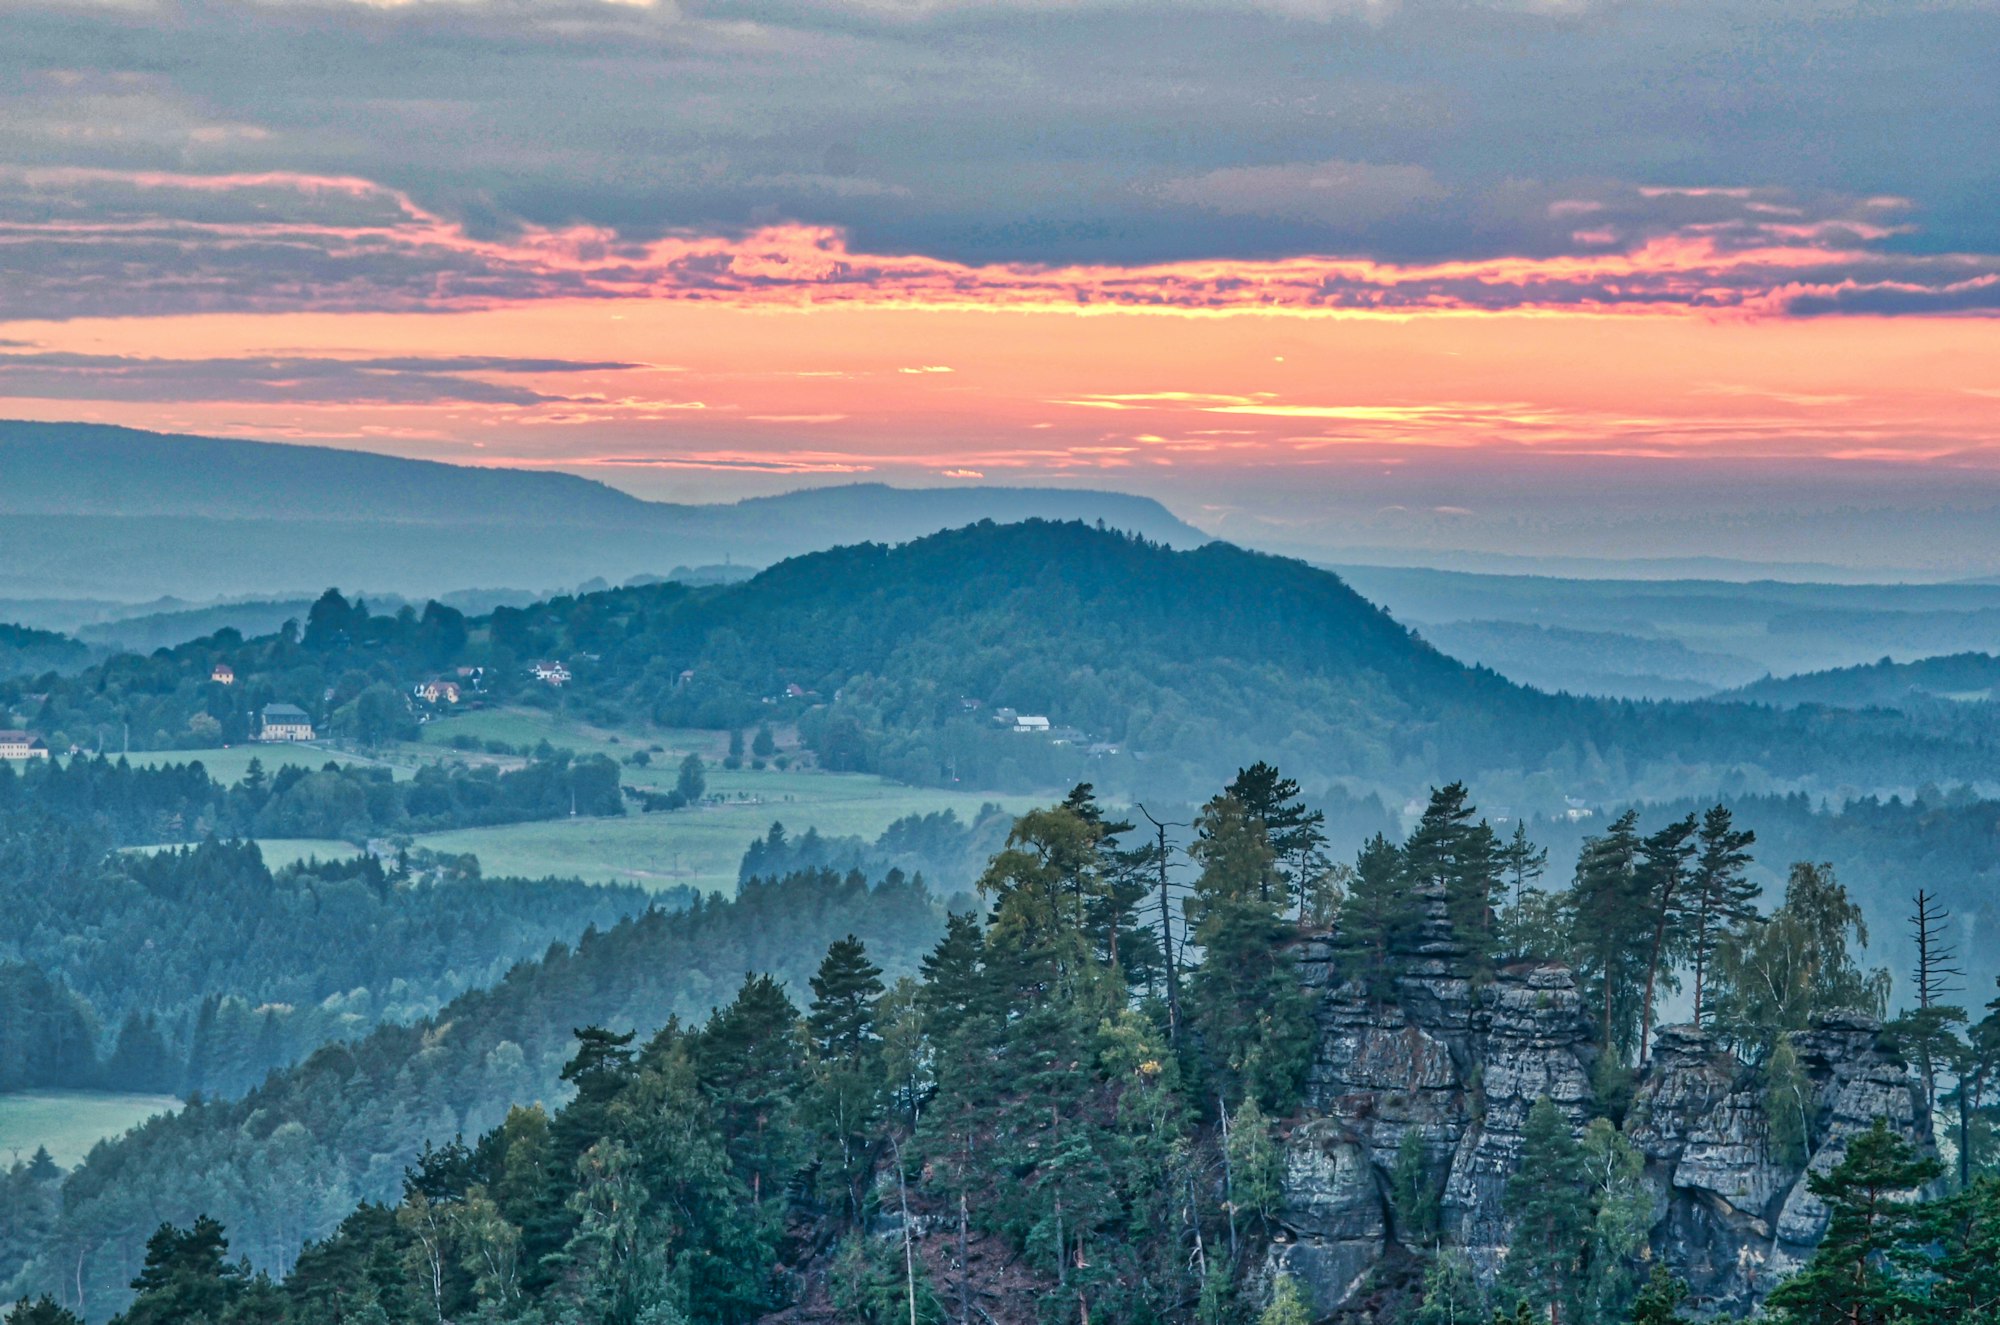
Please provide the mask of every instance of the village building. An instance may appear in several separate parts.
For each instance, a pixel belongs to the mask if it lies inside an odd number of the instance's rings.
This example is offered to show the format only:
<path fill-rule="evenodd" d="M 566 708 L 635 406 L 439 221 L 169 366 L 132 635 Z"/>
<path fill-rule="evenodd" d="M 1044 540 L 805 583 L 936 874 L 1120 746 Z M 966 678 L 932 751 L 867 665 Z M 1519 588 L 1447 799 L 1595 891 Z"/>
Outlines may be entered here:
<path fill-rule="evenodd" d="M 49 750 L 43 741 L 29 732 L 20 730 L 0 730 L 0 759 L 18 761 L 49 758 Z"/>
<path fill-rule="evenodd" d="M 1020 714 L 1015 717 L 1013 730 L 1017 732 L 1047 734 L 1051 731 L 1051 723 L 1049 718 L 1044 716 Z"/>
<path fill-rule="evenodd" d="M 217 662 L 212 669 L 210 678 L 212 682 L 226 686 L 230 686 L 235 683 L 236 675 L 230 664 Z"/>
<path fill-rule="evenodd" d="M 560 687 L 572 679 L 572 674 L 561 660 L 537 660 L 529 663 L 528 670 L 533 678 L 553 687 Z"/>
<path fill-rule="evenodd" d="M 260 724 L 256 738 L 260 742 L 302 742 L 315 740 L 315 733 L 309 716 L 304 710 L 289 704 L 275 703 L 266 706 L 262 711 Z"/>
<path fill-rule="evenodd" d="M 425 703 L 434 704 L 443 703 L 455 705 L 460 702 L 461 688 L 455 680 L 439 678 L 417 684 L 414 688 L 414 695 Z"/>

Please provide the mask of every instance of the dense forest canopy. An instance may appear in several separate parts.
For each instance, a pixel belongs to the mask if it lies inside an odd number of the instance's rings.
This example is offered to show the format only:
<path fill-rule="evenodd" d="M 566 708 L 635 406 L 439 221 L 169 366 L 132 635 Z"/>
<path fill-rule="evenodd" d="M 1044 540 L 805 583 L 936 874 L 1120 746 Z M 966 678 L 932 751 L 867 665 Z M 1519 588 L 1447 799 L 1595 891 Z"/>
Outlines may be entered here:
<path fill-rule="evenodd" d="M 217 841 L 153 854 L 103 853 L 101 840 L 77 826 L 54 823 L 31 828 L 16 816 L 0 832 L 0 909 L 11 921 L 0 943 L 0 1091 L 49 1086 L 235 1096 L 320 1045 L 361 1035 L 381 1021 L 414 1021 L 469 988 L 484 987 L 555 940 L 656 907 L 684 907 L 691 895 L 557 881 L 483 880 L 471 862 L 388 863 L 369 857 L 267 869 L 254 843 Z"/>
<path fill-rule="evenodd" d="M 1472 1273 L 1414 1185 L 1398 1218 L 1412 1262 L 1381 1299 L 1414 1321 L 1484 1322 L 1491 1310 L 1589 1325 L 1674 1319 L 1682 1289 L 1652 1261 L 1633 1105 L 1669 990 L 1694 986 L 1694 1024 L 1732 1047 L 1762 1090 L 1782 1149 L 1795 1077 L 1794 1038 L 1826 1016 L 1885 1011 L 1886 979 L 1864 959 L 1862 918 L 1831 869 L 1792 865 L 1782 899 L 1760 910 L 1749 875 L 1758 837 L 1721 805 L 1675 818 L 1622 815 L 1583 842 L 1566 888 L 1526 833 L 1499 834 L 1457 783 L 1435 790 L 1412 832 L 1337 863 L 1298 783 L 1260 762 L 1203 805 L 1182 849 L 1116 819 L 1087 787 L 1016 820 L 979 881 L 983 914 L 942 915 L 919 881 L 808 873 L 746 883 L 741 897 L 626 922 L 514 970 L 492 992 L 463 995 L 434 1019 L 319 1053 L 236 1104 L 201 1104 L 104 1147 L 66 1182 L 23 1163 L 7 1178 L 16 1285 L 100 1319 L 120 1307 L 125 1322 L 740 1322 L 791 1308 L 877 1322 L 971 1318 L 973 1261 L 1014 1266 L 1008 1309 L 1052 1321 L 1297 1319 L 1296 1288 L 1257 1271 L 1277 1233 L 1284 1131 L 1303 1100 L 1318 1038 L 1297 955 L 1307 937 L 1328 949 L 1339 982 L 1364 1000 L 1446 973 L 1477 988 L 1553 961 L 1576 972 L 1597 1062 L 1579 1136 L 1545 1095 L 1530 1114 L 1505 1202 L 1514 1241 L 1498 1276 Z M 1881 1127 L 1809 1181 L 1833 1221 L 1821 1250 L 1770 1304 L 1782 1320 L 1945 1320 L 1983 1289 L 2000 1236 L 1993 1168 L 2000 1024 L 1935 1002 L 1890 1024 L 1957 1145 L 1954 1173 Z M 1870 1224 L 1882 1194 L 1948 1177 L 1939 1204 Z M 1843 1315 L 1860 1293 L 1885 1295 L 1883 1315 Z"/>
<path fill-rule="evenodd" d="M 290 1266 L 305 1239 L 329 1233 L 359 1201 L 393 1198 L 402 1172 L 426 1146 L 499 1126 L 511 1105 L 563 1099 L 574 1027 L 596 1023 L 656 1027 L 676 1018 L 699 1018 L 729 999 L 747 971 L 769 972 L 793 988 L 804 988 L 828 942 L 854 932 L 892 973 L 914 971 L 944 919 L 922 884 L 898 876 L 872 887 L 861 876 L 806 872 L 747 885 L 735 900 L 693 899 L 680 911 L 653 910 L 549 949 L 541 959 L 519 965 L 489 988 L 465 992 L 428 1019 L 380 1027 L 356 1042 L 324 1048 L 236 1100 L 208 1099 L 100 1146 L 73 1176 L 33 1175 L 25 1162 L 9 1177 L 0 1218 L 0 1280 L 84 1297 L 94 1319 L 122 1300 L 149 1234 L 162 1217 L 187 1224 L 206 1211 L 227 1222 L 238 1249 L 266 1268 Z"/>

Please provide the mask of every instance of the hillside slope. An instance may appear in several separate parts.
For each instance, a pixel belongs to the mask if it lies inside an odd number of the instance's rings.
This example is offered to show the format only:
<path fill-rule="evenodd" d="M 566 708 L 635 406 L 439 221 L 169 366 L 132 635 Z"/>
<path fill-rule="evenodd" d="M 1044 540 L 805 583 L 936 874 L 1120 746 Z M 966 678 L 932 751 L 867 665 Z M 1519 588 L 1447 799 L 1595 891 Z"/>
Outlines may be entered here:
<path fill-rule="evenodd" d="M 1763 678 L 1731 693 L 1730 698 L 1784 707 L 1812 704 L 1843 708 L 1887 707 L 1896 708 L 1940 700 L 1990 700 L 2000 682 L 2000 658 L 1988 653 L 1968 652 L 1899 663 L 1886 657 L 1875 663 L 1779 678 Z"/>
<path fill-rule="evenodd" d="M 614 591 L 493 616 L 492 640 L 520 656 L 589 654 L 570 704 L 602 705 L 607 716 L 637 708 L 666 723 L 727 728 L 793 717 L 827 766 L 875 770 L 916 783 L 952 782 L 1022 789 L 1082 779 L 1137 793 L 1184 794 L 1259 758 L 1273 757 L 1310 785 L 1379 789 L 1399 799 L 1454 776 L 1479 775 L 1498 803 L 1556 809 L 1566 794 L 1595 798 L 1710 793 L 1725 784 L 1751 790 L 1915 785 L 1924 779 L 1982 777 L 1985 734 L 1919 732 L 1895 714 L 1787 714 L 1747 705 L 1621 702 L 1546 695 L 1444 656 L 1323 569 L 1218 543 L 1180 552 L 1076 524 L 1031 523 L 958 529 L 898 547 L 857 546 L 799 558 L 732 588 L 701 594 L 662 588 Z M 1071 740 L 1016 733 L 992 721 L 1006 707 L 1075 730 Z"/>
<path fill-rule="evenodd" d="M 332 448 L 149 433 L 103 425 L 0 423 L 0 585 L 0 593 L 142 599 L 170 593 L 184 598 L 316 590 L 330 581 L 414 594 L 497 586 L 544 589 L 601 577 L 613 580 L 724 559 L 758 565 L 841 543 L 908 539 L 978 519 L 1052 518 L 1096 520 L 1182 546 L 1206 539 L 1149 498 L 1092 491 L 1007 488 L 902 489 L 864 483 L 711 506 L 652 502 L 569 474 L 449 465 Z"/>

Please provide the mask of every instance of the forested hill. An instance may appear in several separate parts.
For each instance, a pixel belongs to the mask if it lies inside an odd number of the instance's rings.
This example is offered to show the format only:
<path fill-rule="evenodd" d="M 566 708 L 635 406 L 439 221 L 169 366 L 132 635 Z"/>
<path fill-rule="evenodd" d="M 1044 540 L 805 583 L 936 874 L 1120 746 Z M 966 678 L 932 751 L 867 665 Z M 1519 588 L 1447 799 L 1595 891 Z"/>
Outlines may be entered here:
<path fill-rule="evenodd" d="M 653 910 L 521 964 L 491 988 L 462 994 L 430 1020 L 381 1027 L 359 1041 L 326 1047 L 239 1100 L 198 1102 L 98 1148 L 61 1188 L 32 1182 L 24 1165 L 0 1174 L 0 1302 L 22 1291 L 59 1291 L 100 1321 L 124 1303 L 147 1236 L 165 1219 L 186 1223 L 206 1212 L 228 1223 L 239 1251 L 268 1267 L 289 1267 L 305 1240 L 329 1233 L 359 1201 L 391 1198 L 426 1143 L 476 1135 L 502 1122 L 511 1103 L 557 1102 L 568 1090 L 561 1071 L 574 1049 L 573 1029 L 598 1023 L 651 1033 L 674 1018 L 698 1020 L 736 994 L 749 972 L 767 973 L 803 991 L 829 943 L 857 935 L 891 976 L 913 972 L 943 927 L 943 917 L 921 880 L 892 879 L 872 888 L 860 876 L 808 871 L 745 885 L 734 900 L 702 899 L 675 913 Z"/>
<path fill-rule="evenodd" d="M 411 594 L 437 594 L 474 587 L 544 590 L 601 576 L 614 581 L 709 562 L 763 565 L 804 552 L 869 539 L 904 540 L 983 518 L 1047 517 L 1098 520 L 1184 546 L 1206 539 L 1149 498 L 1099 491 L 986 487 L 907 489 L 864 483 L 714 505 L 653 502 L 574 475 L 426 462 L 340 449 L 151 433 L 97 425 L 0 421 L 0 593 L 135 600 L 163 594 L 203 597 L 304 591 L 331 581 Z"/>
<path fill-rule="evenodd" d="M 1555 808 L 1565 795 L 1659 797 L 1716 790 L 1893 786 L 1978 775 L 1989 743 L 1975 735 L 1919 733 L 1894 714 L 1790 714 L 1746 705 L 1629 703 L 1546 695 L 1445 657 L 1322 569 L 1217 543 L 1184 552 L 1079 524 L 977 525 L 900 545 L 848 547 L 788 561 L 741 585 L 699 594 L 668 585 L 559 600 L 491 617 L 491 641 L 520 656 L 580 657 L 573 703 L 645 713 L 663 722 L 724 728 L 793 716 L 826 767 L 875 770 L 919 784 L 945 781 L 1017 789 L 1081 780 L 1141 793 L 1184 793 L 1276 749 L 1307 784 L 1379 789 L 1401 799 L 1456 769 L 1473 769 L 1498 803 Z M 1009 731 L 995 716 L 1007 707 L 1071 730 L 1069 740 Z"/>
<path fill-rule="evenodd" d="M 1757 703 L 1784 706 L 1812 704 L 1846 708 L 1878 707 L 1901 708 L 1933 704 L 1939 701 L 1990 700 L 2000 682 L 2000 657 L 1981 652 L 1966 652 L 1906 662 L 1895 662 L 1886 657 L 1876 663 L 1756 681 L 1734 692 L 1729 696 Z"/>
<path fill-rule="evenodd" d="M 0 684 L 0 707 L 52 738 L 110 730 L 169 745 L 196 742 L 195 730 L 239 731 L 257 704 L 283 700 L 307 709 L 323 730 L 368 734 L 365 694 L 392 695 L 450 665 L 484 666 L 486 700 L 562 706 L 596 722 L 744 730 L 793 723 L 822 768 L 877 772 L 915 784 L 1025 791 L 1088 780 L 1120 793 L 1184 797 L 1275 750 L 1313 793 L 1379 792 L 1395 804 L 1462 768 L 1496 803 L 1525 812 L 1561 810 L 1568 796 L 1598 801 L 1799 790 L 1840 794 L 1985 777 L 1995 741 L 1975 715 L 1927 725 L 1895 712 L 1783 711 L 1751 704 L 1622 702 L 1543 694 L 1442 655 L 1325 570 L 1216 543 L 1183 552 L 1084 523 L 974 524 L 893 547 L 865 544 L 794 558 L 738 585 L 701 588 L 671 582 L 555 599 L 470 620 L 435 605 L 418 615 L 377 616 L 331 592 L 311 609 L 302 633 L 246 642 L 229 632 L 142 659 L 129 655 L 75 677 Z M 527 676 L 530 659 L 563 659 L 574 681 L 558 691 Z M 1008 713 L 1047 719 L 1049 731 L 1017 731 Z M 209 683 L 216 662 L 232 666 L 237 686 Z"/>

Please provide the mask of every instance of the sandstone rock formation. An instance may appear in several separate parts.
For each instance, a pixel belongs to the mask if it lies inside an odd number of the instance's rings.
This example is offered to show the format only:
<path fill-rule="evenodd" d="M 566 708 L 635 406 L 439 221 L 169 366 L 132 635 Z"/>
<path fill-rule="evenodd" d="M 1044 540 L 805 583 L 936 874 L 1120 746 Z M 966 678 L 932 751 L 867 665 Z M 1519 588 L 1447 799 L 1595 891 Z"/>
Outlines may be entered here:
<path fill-rule="evenodd" d="M 1514 966 L 1480 987 L 1467 980 L 1438 903 L 1395 995 L 1378 1004 L 1335 977 L 1332 948 L 1324 939 L 1308 939 L 1298 950 L 1301 977 L 1317 997 L 1319 1040 L 1304 1109 L 1289 1133 L 1285 1157 L 1285 1205 L 1268 1269 L 1294 1275 L 1321 1316 L 1358 1308 L 1388 1275 L 1406 1272 L 1423 1237 L 1397 1208 L 1394 1174 L 1407 1146 L 1420 1154 L 1424 1181 L 1439 1200 L 1438 1232 L 1490 1280 L 1502 1263 L 1512 1230 L 1502 1204 L 1508 1179 L 1519 1165 L 1526 1114 L 1539 1098 L 1548 1096 L 1580 1131 L 1596 1109 L 1591 1082 L 1596 1049 L 1571 971 L 1551 963 Z M 1643 1153 L 1655 1198 L 1654 1251 L 1693 1287 L 1695 1307 L 1742 1315 L 1824 1235 L 1826 1211 L 1802 1178 L 1837 1164 L 1850 1137 L 1881 1116 L 1923 1147 L 1932 1143 L 1915 1078 L 1870 1018 L 1843 1013 L 1792 1037 L 1803 1073 L 1804 1155 L 1778 1153 L 1763 1082 L 1705 1034 L 1686 1027 L 1663 1027 L 1624 1122 L 1627 1136 Z"/>

